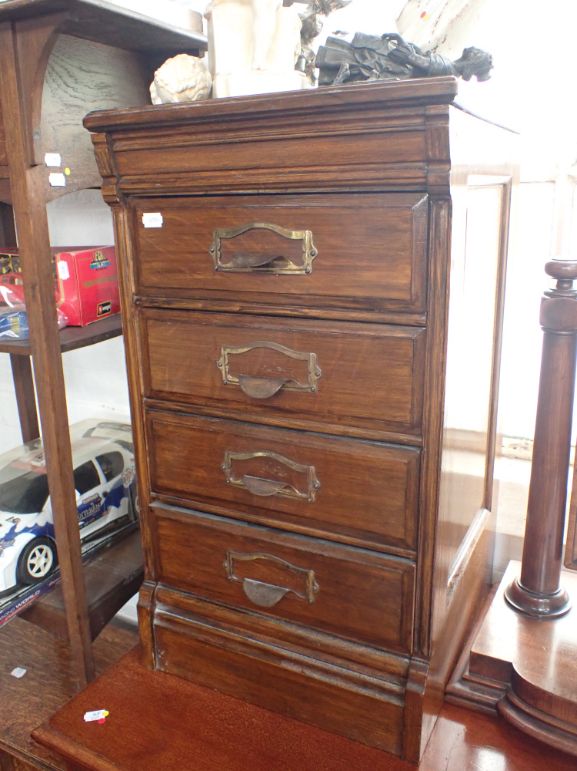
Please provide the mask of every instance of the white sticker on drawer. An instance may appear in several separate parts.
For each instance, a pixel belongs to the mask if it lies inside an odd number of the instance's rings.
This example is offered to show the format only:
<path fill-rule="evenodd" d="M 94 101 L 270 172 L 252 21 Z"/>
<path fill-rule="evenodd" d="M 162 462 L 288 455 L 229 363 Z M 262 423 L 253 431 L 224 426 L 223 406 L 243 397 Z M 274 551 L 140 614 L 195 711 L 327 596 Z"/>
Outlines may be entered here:
<path fill-rule="evenodd" d="M 159 212 L 147 212 L 142 214 L 142 223 L 145 228 L 161 228 L 163 225 L 163 215 Z"/>

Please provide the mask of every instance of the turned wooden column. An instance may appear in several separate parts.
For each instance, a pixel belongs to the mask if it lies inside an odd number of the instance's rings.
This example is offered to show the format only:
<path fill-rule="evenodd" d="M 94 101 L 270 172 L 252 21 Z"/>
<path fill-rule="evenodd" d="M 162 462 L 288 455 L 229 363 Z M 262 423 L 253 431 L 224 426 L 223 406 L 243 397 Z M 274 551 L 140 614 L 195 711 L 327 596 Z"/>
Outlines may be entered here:
<path fill-rule="evenodd" d="M 566 505 L 577 347 L 577 292 L 572 285 L 577 276 L 577 262 L 554 260 L 546 264 L 545 271 L 557 281 L 557 286 L 542 297 L 540 321 L 544 334 L 540 381 L 521 575 L 510 584 L 505 593 L 506 600 L 516 610 L 535 617 L 554 618 L 565 614 L 570 608 L 568 593 L 560 586 L 564 526 Z"/>

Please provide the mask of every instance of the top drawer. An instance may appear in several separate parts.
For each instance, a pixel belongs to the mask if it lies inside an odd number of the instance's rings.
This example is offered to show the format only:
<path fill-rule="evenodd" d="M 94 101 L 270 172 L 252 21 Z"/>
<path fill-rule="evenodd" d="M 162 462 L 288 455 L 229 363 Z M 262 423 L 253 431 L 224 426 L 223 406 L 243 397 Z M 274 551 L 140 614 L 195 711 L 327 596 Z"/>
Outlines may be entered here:
<path fill-rule="evenodd" d="M 428 207 L 426 195 L 412 194 L 348 194 L 285 196 L 248 196 L 147 200 L 134 202 L 134 225 L 137 248 L 136 279 L 137 291 L 143 295 L 230 299 L 230 293 L 246 302 L 270 305 L 373 311 L 377 310 L 423 311 L 425 304 Z"/>

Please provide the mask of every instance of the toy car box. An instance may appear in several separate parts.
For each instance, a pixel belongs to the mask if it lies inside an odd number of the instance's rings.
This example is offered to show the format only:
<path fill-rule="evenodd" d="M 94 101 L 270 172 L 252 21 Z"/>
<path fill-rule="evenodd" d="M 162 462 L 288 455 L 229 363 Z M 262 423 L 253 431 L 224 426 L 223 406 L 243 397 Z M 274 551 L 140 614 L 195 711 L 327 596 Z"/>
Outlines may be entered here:
<path fill-rule="evenodd" d="M 56 267 L 60 291 L 59 309 L 66 315 L 68 326 L 84 326 L 110 315 L 118 313 L 120 309 L 116 259 L 114 247 L 99 247 L 79 250 L 55 250 Z"/>
<path fill-rule="evenodd" d="M 0 455 L 0 626 L 52 588 L 58 579 L 58 558 L 43 447 L 40 438 Z M 137 527 L 138 512 L 131 428 L 127 421 L 108 421 L 91 419 L 70 426 L 78 524 L 84 559 Z"/>
<path fill-rule="evenodd" d="M 85 326 L 104 317 L 118 313 L 120 309 L 116 258 L 114 246 L 83 248 L 53 248 L 52 253 L 55 266 L 55 289 L 57 306 L 66 319 L 66 326 Z M 16 249 L 9 252 L 0 252 L 0 284 L 11 286 L 22 286 L 20 258 Z"/>

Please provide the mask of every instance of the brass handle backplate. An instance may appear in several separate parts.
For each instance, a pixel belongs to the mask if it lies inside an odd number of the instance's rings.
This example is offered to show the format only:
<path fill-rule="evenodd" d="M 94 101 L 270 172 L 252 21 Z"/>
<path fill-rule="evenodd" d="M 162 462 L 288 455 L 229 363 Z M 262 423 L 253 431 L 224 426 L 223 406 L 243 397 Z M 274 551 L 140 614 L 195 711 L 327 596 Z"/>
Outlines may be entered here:
<path fill-rule="evenodd" d="M 216 364 L 221 371 L 224 385 L 238 385 L 245 394 L 255 399 L 266 399 L 272 397 L 282 389 L 317 392 L 317 383 L 322 373 L 317 362 L 317 355 L 312 352 L 298 352 L 276 343 L 270 342 L 255 342 L 249 345 L 237 347 L 227 346 L 221 346 L 221 355 Z M 277 377 L 265 375 L 231 374 L 231 357 L 246 354 L 257 349 L 266 349 L 276 352 L 293 360 L 306 362 L 306 370 L 303 378 L 289 373 Z"/>
<path fill-rule="evenodd" d="M 245 489 L 257 496 L 264 497 L 279 496 L 314 502 L 320 485 L 314 466 L 300 464 L 272 451 L 263 451 L 243 453 L 226 450 L 222 467 L 228 484 Z M 236 473 L 235 469 L 238 465 L 260 459 L 269 460 L 274 464 L 280 464 L 288 469 L 289 478 L 275 480 L 248 474 Z M 302 484 L 297 483 L 302 476 Z"/>
<path fill-rule="evenodd" d="M 216 228 L 213 233 L 213 241 L 209 249 L 216 271 L 231 272 L 268 273 L 278 275 L 304 275 L 312 273 L 312 262 L 318 253 L 313 241 L 312 231 L 306 230 L 291 230 L 269 223 L 254 222 L 235 228 Z M 235 247 L 229 256 L 225 241 L 236 239 Z M 280 238 L 271 239 L 264 237 L 262 231 L 271 232 Z M 293 246 L 291 242 L 300 242 L 300 249 L 298 243 Z M 288 242 L 283 248 L 282 240 Z"/>
<path fill-rule="evenodd" d="M 261 607 L 269 608 L 279 603 L 286 595 L 291 593 L 310 604 L 314 603 L 320 588 L 313 570 L 301 568 L 275 556 L 262 553 L 242 553 L 228 550 L 226 554 L 224 565 L 228 580 L 242 584 L 243 590 L 246 596 L 252 603 Z M 302 583 L 302 587 L 285 586 L 273 584 L 256 579 L 237 575 L 237 571 L 243 563 L 259 563 L 288 572 L 292 579 L 297 578 L 297 584 Z"/>

